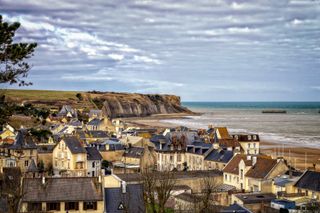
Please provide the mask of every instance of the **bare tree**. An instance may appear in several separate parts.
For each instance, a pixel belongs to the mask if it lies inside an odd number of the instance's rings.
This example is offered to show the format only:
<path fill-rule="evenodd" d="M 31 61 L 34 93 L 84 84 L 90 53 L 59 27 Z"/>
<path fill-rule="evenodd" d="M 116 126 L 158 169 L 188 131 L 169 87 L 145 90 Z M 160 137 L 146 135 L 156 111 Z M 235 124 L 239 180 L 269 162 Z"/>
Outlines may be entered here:
<path fill-rule="evenodd" d="M 21 200 L 23 196 L 21 188 L 22 183 L 21 185 L 22 176 L 20 168 L 16 167 L 12 168 L 4 168 L 3 171 L 3 177 L 0 195 L 0 197 L 4 197 L 7 202 L 8 208 L 9 213 L 14 213 L 19 212 L 19 208 Z"/>
<path fill-rule="evenodd" d="M 201 182 L 202 193 L 199 195 L 201 200 L 201 205 L 199 209 L 201 213 L 212 212 L 214 212 L 213 208 L 212 210 L 213 204 L 213 196 L 216 191 L 216 187 L 219 185 L 217 181 L 214 177 L 207 176 L 202 179 Z"/>
<path fill-rule="evenodd" d="M 168 171 L 163 171 L 159 172 L 147 169 L 142 172 L 142 178 L 144 194 L 144 200 L 147 208 L 153 213 L 164 213 L 165 211 L 165 205 L 170 197 L 173 189 L 176 184 L 176 180 L 174 176 L 174 172 Z M 158 204 L 158 209 L 157 207 Z"/>

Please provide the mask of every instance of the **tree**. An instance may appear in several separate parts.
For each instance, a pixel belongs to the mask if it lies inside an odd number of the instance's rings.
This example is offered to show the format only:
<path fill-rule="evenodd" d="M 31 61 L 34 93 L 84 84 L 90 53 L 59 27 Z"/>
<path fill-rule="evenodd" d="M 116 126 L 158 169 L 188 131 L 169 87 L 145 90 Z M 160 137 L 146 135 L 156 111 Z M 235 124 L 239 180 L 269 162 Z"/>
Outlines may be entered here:
<path fill-rule="evenodd" d="M 14 213 L 19 212 L 19 205 L 21 200 L 23 196 L 21 186 L 22 174 L 20 168 L 16 167 L 12 167 L 14 168 L 3 168 L 3 178 L 2 183 L 0 187 L 0 198 L 4 198 L 7 200 L 8 210 L 9 213 Z"/>
<path fill-rule="evenodd" d="M 149 210 L 150 212 L 155 213 L 165 213 L 166 211 L 165 205 L 170 197 L 173 189 L 176 184 L 176 180 L 174 176 L 174 172 L 168 171 L 164 171 L 158 172 L 148 169 L 146 169 L 142 171 L 142 179 L 144 194 L 144 199 L 146 206 Z"/>
<path fill-rule="evenodd" d="M 26 61 L 28 59 L 32 56 L 37 45 L 36 43 L 12 43 L 16 32 L 20 28 L 20 23 L 16 22 L 11 24 L 2 20 L 2 16 L 0 14 L 0 83 L 7 83 L 14 84 L 18 83 L 20 87 L 21 86 L 27 86 L 33 83 L 23 81 L 23 78 L 26 78 L 31 67 Z"/>
<path fill-rule="evenodd" d="M 81 100 L 82 102 L 83 98 L 81 93 L 77 93 L 76 96 L 80 102 Z"/>

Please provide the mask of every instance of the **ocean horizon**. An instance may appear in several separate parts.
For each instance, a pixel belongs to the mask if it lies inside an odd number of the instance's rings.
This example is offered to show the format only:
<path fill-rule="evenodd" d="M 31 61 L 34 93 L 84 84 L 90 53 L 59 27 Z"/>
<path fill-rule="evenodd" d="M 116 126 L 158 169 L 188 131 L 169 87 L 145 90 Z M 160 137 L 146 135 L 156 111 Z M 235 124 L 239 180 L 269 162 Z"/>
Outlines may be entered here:
<path fill-rule="evenodd" d="M 320 107 L 320 102 L 182 102 L 183 106 L 187 107 L 192 111 L 201 113 L 200 115 L 194 116 L 187 116 L 188 119 L 168 119 L 164 121 L 176 125 L 183 125 L 192 128 L 206 128 L 210 125 L 217 126 L 226 126 L 233 133 L 255 133 L 260 135 L 261 140 L 273 142 L 283 145 L 296 147 L 297 146 L 316 148 L 320 148 L 320 115 L 319 111 Z M 275 110 L 273 109 L 285 110 L 287 113 L 262 113 L 263 110 Z"/>

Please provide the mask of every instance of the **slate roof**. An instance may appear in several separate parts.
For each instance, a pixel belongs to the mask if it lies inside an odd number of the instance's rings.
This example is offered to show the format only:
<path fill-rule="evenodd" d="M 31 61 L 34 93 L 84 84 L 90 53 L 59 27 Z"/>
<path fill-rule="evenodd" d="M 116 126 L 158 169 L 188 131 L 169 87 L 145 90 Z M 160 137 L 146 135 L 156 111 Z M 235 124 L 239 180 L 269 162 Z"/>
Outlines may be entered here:
<path fill-rule="evenodd" d="M 60 178 L 46 178 L 44 186 L 42 182 L 42 178 L 24 178 L 23 183 L 22 189 L 24 195 L 22 199 L 25 202 L 39 202 L 62 201 L 99 201 L 103 200 L 102 192 L 96 178 L 88 177 L 70 177 L 66 178 L 62 177 Z"/>
<path fill-rule="evenodd" d="M 33 140 L 31 136 L 27 131 L 28 130 L 24 130 L 20 129 L 22 130 L 18 130 L 18 133 L 15 139 L 15 141 L 12 145 L 7 148 L 11 149 L 35 149 L 37 148 L 36 145 Z"/>
<path fill-rule="evenodd" d="M 210 151 L 205 158 L 205 160 L 212 161 L 220 162 L 224 163 L 228 163 L 231 159 L 233 156 L 233 152 L 228 150 L 226 150 L 214 149 Z"/>
<path fill-rule="evenodd" d="M 175 196 L 173 196 L 177 199 L 178 199 L 191 203 L 197 203 L 201 202 L 201 197 L 193 194 L 187 193 L 189 192 L 185 192 L 180 194 L 179 194 Z"/>
<path fill-rule="evenodd" d="M 142 185 L 140 184 L 128 184 L 126 187 L 126 193 L 122 193 L 122 189 L 120 188 L 105 188 L 105 202 L 106 210 L 107 212 L 118 213 L 123 213 L 126 211 L 122 210 L 119 210 L 118 208 L 121 202 L 128 209 L 129 213 L 143 213 L 145 212 L 145 208 L 143 198 L 143 194 Z"/>
<path fill-rule="evenodd" d="M 223 172 L 225 172 L 235 174 L 239 174 L 239 162 L 242 160 L 244 160 L 246 164 L 247 165 L 251 165 L 251 160 L 247 160 L 247 159 L 246 155 L 240 154 L 238 154 L 234 156 L 231 160 L 226 166 L 223 170 Z"/>
<path fill-rule="evenodd" d="M 218 170 L 198 170 L 196 171 L 180 171 L 174 172 L 174 178 L 177 179 L 191 179 L 195 178 L 212 177 L 222 176 L 222 172 Z M 139 173 L 133 173 L 129 175 L 125 174 L 117 174 L 118 177 L 122 180 L 129 182 L 134 181 L 132 182 L 140 181 L 141 179 L 141 174 Z M 161 174 L 161 172 L 158 173 Z"/>
<path fill-rule="evenodd" d="M 86 149 L 82 146 L 81 142 L 75 137 L 67 137 L 63 138 L 63 140 L 66 144 L 69 149 L 70 149 L 71 153 L 75 154 L 82 153 L 86 153 Z"/>
<path fill-rule="evenodd" d="M 95 118 L 91 120 L 87 123 L 87 125 L 98 126 L 103 120 L 104 119 Z"/>
<path fill-rule="evenodd" d="M 223 213 L 252 213 L 252 212 L 244 207 L 239 205 L 240 204 L 233 204 L 228 207 L 220 211 Z"/>
<path fill-rule="evenodd" d="M 30 164 L 27 169 L 27 172 L 31 172 L 34 173 L 38 172 L 38 169 L 36 165 L 34 160 L 32 159 Z"/>
<path fill-rule="evenodd" d="M 98 116 L 96 117 L 101 117 L 102 115 L 102 110 L 91 109 L 89 112 L 89 117 Z"/>
<path fill-rule="evenodd" d="M 100 153 L 97 149 L 96 147 L 87 147 L 85 148 L 87 152 L 87 159 L 90 160 L 102 160 L 102 157 Z"/>
<path fill-rule="evenodd" d="M 68 111 L 69 112 L 71 113 L 73 117 L 77 117 L 77 111 L 74 109 L 69 105 L 63 105 L 59 113 L 58 112 L 58 116 L 63 116 L 67 115 Z"/>
<path fill-rule="evenodd" d="M 127 157 L 136 158 L 141 158 L 142 154 L 143 156 L 144 148 L 140 147 L 129 147 L 125 153 L 126 158 Z"/>
<path fill-rule="evenodd" d="M 257 178 L 265 178 L 270 171 L 276 166 L 277 162 L 277 160 L 276 159 L 272 159 L 264 158 L 257 157 L 257 162 L 249 169 L 245 175 L 246 177 Z"/>
<path fill-rule="evenodd" d="M 314 171 L 306 171 L 300 178 L 296 183 L 295 186 L 296 187 L 309 190 L 314 191 L 320 192 L 320 172 Z"/>
<path fill-rule="evenodd" d="M 87 131 L 87 133 L 88 133 L 90 137 L 95 138 L 107 138 L 109 137 L 107 133 L 108 132 L 102 131 Z"/>
<path fill-rule="evenodd" d="M 263 203 L 268 203 L 275 199 L 276 199 L 276 195 L 271 193 L 240 193 L 233 196 L 235 196 L 239 199 L 245 204 L 249 204 L 260 203 L 265 202 Z"/>
<path fill-rule="evenodd" d="M 40 153 L 52 153 L 54 148 L 56 145 L 54 144 L 48 144 L 44 145 L 37 145 L 37 152 Z"/>
<path fill-rule="evenodd" d="M 281 177 L 278 177 L 274 178 L 274 185 L 284 187 L 288 184 L 294 182 L 292 179 Z"/>

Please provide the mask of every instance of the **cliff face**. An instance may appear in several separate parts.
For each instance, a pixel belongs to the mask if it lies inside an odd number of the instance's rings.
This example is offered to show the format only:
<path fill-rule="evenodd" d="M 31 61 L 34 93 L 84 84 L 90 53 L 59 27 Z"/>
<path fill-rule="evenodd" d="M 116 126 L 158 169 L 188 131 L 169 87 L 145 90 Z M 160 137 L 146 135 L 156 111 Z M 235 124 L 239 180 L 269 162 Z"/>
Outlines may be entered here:
<path fill-rule="evenodd" d="M 181 106 L 180 97 L 171 95 L 154 95 L 132 94 L 114 94 L 110 95 L 104 95 L 103 97 L 99 97 L 103 100 L 103 105 L 102 109 L 106 115 L 113 118 L 116 117 L 135 117 L 146 116 L 154 114 L 184 113 L 191 113 L 191 111 L 186 108 Z"/>
<path fill-rule="evenodd" d="M 37 107 L 41 107 L 59 110 L 64 105 L 69 105 L 78 110 L 101 109 L 105 112 L 105 114 L 112 118 L 119 117 L 137 117 L 146 116 L 154 114 L 186 113 L 192 113 L 191 111 L 181 105 L 180 97 L 172 95 L 154 95 L 131 93 L 98 92 L 88 92 L 66 91 L 56 91 L 34 90 L 10 90 L 6 91 L 6 100 L 17 103 L 30 103 Z"/>

